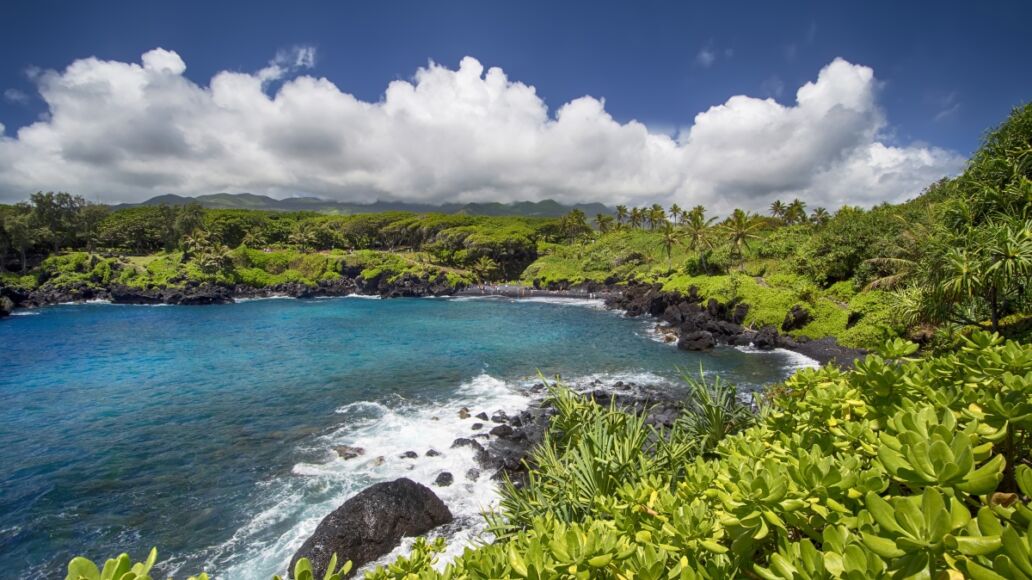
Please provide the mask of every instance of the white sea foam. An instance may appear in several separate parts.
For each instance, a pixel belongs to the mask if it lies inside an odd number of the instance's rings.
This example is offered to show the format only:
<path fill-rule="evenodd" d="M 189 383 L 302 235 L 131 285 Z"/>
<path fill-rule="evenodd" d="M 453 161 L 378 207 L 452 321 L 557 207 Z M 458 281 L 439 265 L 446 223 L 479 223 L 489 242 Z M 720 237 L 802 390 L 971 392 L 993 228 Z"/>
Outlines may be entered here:
<path fill-rule="evenodd" d="M 460 302 L 470 301 L 491 300 L 498 300 L 505 299 L 505 297 L 498 295 L 469 295 L 467 296 L 456 296 L 448 297 L 451 301 Z"/>
<path fill-rule="evenodd" d="M 219 576 L 223 578 L 264 578 L 283 571 L 293 553 L 313 532 L 323 517 L 370 484 L 406 477 L 430 487 L 441 472 L 451 472 L 455 482 L 449 487 L 433 487 L 434 491 L 449 507 L 459 525 L 447 527 L 448 548 L 441 560 L 446 563 L 479 538 L 487 540 L 482 512 L 497 505 L 499 489 L 486 469 L 475 482 L 467 478 L 467 470 L 478 468 L 472 449 L 465 447 L 452 449 L 451 444 L 456 438 L 469 436 L 475 419 L 458 419 L 459 408 L 466 406 L 473 412 L 502 410 L 512 414 L 527 406 L 528 398 L 523 388 L 483 374 L 461 385 L 454 396 L 445 403 L 419 406 L 401 401 L 395 404 L 366 401 L 353 402 L 334 409 L 342 418 L 342 425 L 332 432 L 317 438 L 304 452 L 307 456 L 324 458 L 297 463 L 289 476 L 267 483 L 260 493 L 259 506 L 254 517 L 236 532 L 230 540 L 201 554 L 205 560 L 222 562 Z M 365 454 L 349 460 L 341 459 L 332 448 L 343 445 L 363 448 Z M 376 563 L 386 563 L 408 548 L 411 544 L 405 544 Z M 415 451 L 419 456 L 413 460 L 400 457 L 406 451 Z M 425 455 L 431 448 L 441 454 L 433 457 Z"/>
<path fill-rule="evenodd" d="M 90 299 L 92 300 L 75 301 L 61 302 L 56 305 L 62 306 L 77 305 L 87 304 L 98 305 L 96 304 L 105 305 L 109 305 L 113 304 L 110 300 L 104 299 Z"/>
<path fill-rule="evenodd" d="M 282 294 L 278 294 L 274 295 L 254 297 L 240 297 L 234 298 L 234 302 L 238 303 L 242 303 L 255 301 L 274 300 L 294 299 L 294 297 L 288 295 Z"/>
<path fill-rule="evenodd" d="M 748 346 L 736 346 L 735 349 L 741 352 L 751 354 L 772 356 L 772 355 L 780 357 L 784 359 L 783 368 L 794 370 L 806 368 L 816 368 L 821 366 L 818 361 L 803 354 L 790 350 L 781 348 L 777 348 L 770 350 L 763 350 L 750 345 Z"/>
<path fill-rule="evenodd" d="M 347 298 L 370 299 L 378 300 L 383 298 L 378 295 L 366 295 L 362 294 L 352 293 L 343 297 Z"/>
<path fill-rule="evenodd" d="M 38 315 L 41 313 L 37 310 L 15 310 L 10 313 L 10 316 L 33 316 Z"/>
<path fill-rule="evenodd" d="M 549 296 L 539 296 L 535 297 L 520 298 L 519 301 L 530 302 L 535 302 L 553 304 L 565 306 L 576 306 L 602 310 L 605 310 L 605 303 L 603 299 L 565 297 L 557 296 L 553 297 Z"/>

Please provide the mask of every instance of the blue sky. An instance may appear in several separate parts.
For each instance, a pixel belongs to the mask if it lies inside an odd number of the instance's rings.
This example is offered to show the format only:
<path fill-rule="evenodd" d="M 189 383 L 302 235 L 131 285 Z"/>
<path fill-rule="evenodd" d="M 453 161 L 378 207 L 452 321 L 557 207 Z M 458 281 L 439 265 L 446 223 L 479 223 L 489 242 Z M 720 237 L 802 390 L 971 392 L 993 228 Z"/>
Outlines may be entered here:
<path fill-rule="evenodd" d="M 666 133 L 683 145 L 697 115 L 741 95 L 794 107 L 797 90 L 837 58 L 874 71 L 869 125 L 845 124 L 853 131 L 877 133 L 868 142 L 915 151 L 930 147 L 943 156 L 922 171 L 956 171 L 956 161 L 946 155 L 968 156 L 986 128 L 1001 121 L 1011 108 L 1032 96 L 1032 49 L 1022 25 L 1032 21 L 1032 4 L 1017 2 L 977 3 L 942 2 L 925 6 L 904 2 L 720 3 L 654 2 L 297 2 L 287 3 L 179 2 L 9 2 L 4 9 L 4 34 L 0 36 L 0 118 L 8 145 L 26 146 L 17 130 L 40 119 L 53 123 L 60 104 L 40 97 L 41 71 L 62 71 L 74 61 L 92 56 L 104 61 L 139 63 L 143 53 L 159 47 L 176 53 L 185 63 L 184 77 L 203 89 L 222 71 L 254 74 L 297 47 L 315 50 L 314 66 L 291 67 L 262 85 L 270 97 L 300 74 L 329 80 L 339 91 L 371 104 L 382 100 L 389 81 L 412 79 L 431 60 L 454 71 L 463 57 L 472 56 L 486 68 L 501 67 L 510 83 L 532 85 L 553 119 L 560 107 L 586 95 L 604 100 L 604 111 L 620 124 L 638 120 L 652 133 Z M 821 198 L 811 184 L 776 178 L 765 184 L 761 175 L 744 183 L 719 175 L 686 185 L 682 174 L 661 183 L 642 183 L 634 167 L 615 179 L 581 182 L 525 183 L 516 188 L 463 176 L 427 185 L 429 199 L 546 197 L 587 198 L 592 186 L 615 191 L 598 196 L 615 202 L 665 196 L 762 201 L 773 195 L 814 195 L 816 201 L 834 203 L 849 196 L 841 192 Z M 185 184 L 148 175 L 136 181 L 120 177 L 105 188 L 117 198 L 166 191 L 198 193 L 207 188 L 244 188 L 282 195 L 305 193 L 360 199 L 415 196 L 401 189 L 420 189 L 423 173 L 384 182 L 329 176 L 314 184 L 271 179 L 252 181 L 232 175 L 219 182 Z M 70 185 L 47 177 L 83 160 L 64 156 L 50 168 L 36 167 L 16 183 L 0 183 L 0 199 L 14 197 L 35 178 L 41 187 Z M 865 197 L 864 202 L 905 197 L 906 191 L 895 190 Z M 682 173 L 698 174 L 710 161 L 692 161 Z M 791 166 L 826 171 L 830 160 Z M 408 165 L 435 165 L 436 161 L 405 159 Z M 92 165 L 82 176 L 104 175 L 104 171 Z M 598 154 L 609 160 L 628 156 L 610 151 Z M 8 150 L 7 163 L 23 159 Z M 350 149 L 332 146 L 333 156 Z"/>

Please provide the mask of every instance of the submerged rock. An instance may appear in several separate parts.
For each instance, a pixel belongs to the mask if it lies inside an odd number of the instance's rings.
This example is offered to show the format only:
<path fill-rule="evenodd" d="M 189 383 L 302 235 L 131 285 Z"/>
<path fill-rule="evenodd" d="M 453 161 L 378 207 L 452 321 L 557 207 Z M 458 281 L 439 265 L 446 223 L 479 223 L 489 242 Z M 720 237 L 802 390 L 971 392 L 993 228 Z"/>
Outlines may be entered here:
<path fill-rule="evenodd" d="M 364 448 L 345 445 L 335 446 L 334 449 L 342 459 L 347 460 L 355 458 L 365 454 Z"/>
<path fill-rule="evenodd" d="M 428 488 L 406 478 L 372 485 L 347 501 L 321 521 L 315 531 L 294 555 L 288 568 L 293 571 L 296 561 L 303 557 L 310 559 L 315 578 L 322 578 L 330 559 L 335 552 L 339 562 L 352 561 L 356 569 L 388 553 L 400 543 L 401 538 L 423 535 L 435 527 L 452 521 L 453 517 L 445 504 Z"/>

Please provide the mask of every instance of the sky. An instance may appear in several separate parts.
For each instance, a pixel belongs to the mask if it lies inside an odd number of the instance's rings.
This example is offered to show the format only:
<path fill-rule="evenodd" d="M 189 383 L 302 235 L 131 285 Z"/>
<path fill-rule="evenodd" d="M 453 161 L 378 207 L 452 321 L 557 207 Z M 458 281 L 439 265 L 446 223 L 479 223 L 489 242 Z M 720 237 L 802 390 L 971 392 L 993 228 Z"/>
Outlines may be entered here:
<path fill-rule="evenodd" d="M 619 204 L 703 204 L 721 213 L 736 206 L 759 211 L 775 199 L 801 198 L 811 206 L 869 205 L 910 199 L 935 179 L 958 173 L 987 130 L 1032 96 L 1032 47 L 1023 25 L 1032 22 L 1032 3 L 772 2 L 290 2 L 63 2 L 38 0 L 5 2 L 0 20 L 0 202 L 20 201 L 36 190 L 64 190 L 101 202 L 138 201 L 166 193 L 194 195 L 227 191 L 370 202 L 378 199 L 429 202 L 541 200 Z"/>

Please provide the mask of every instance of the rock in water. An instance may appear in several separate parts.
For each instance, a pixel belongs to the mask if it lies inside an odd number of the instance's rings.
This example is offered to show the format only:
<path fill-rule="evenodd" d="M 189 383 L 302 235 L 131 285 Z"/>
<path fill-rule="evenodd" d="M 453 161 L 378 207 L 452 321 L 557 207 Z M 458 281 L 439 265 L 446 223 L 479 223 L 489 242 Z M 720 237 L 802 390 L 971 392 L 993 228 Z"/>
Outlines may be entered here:
<path fill-rule="evenodd" d="M 0 318 L 8 316 L 14 307 L 13 303 L 10 299 L 5 296 L 0 296 Z"/>
<path fill-rule="evenodd" d="M 321 522 L 313 534 L 294 555 L 288 569 L 293 571 L 296 561 L 305 556 L 310 560 L 315 578 L 322 578 L 332 555 L 337 553 L 339 564 L 351 560 L 356 569 L 388 553 L 398 545 L 402 537 L 420 536 L 438 526 L 452 521 L 453 517 L 447 507 L 429 488 L 405 478 L 372 485 L 345 502 Z"/>
<path fill-rule="evenodd" d="M 696 351 L 700 351 L 712 349 L 715 345 L 715 340 L 713 334 L 707 331 L 695 331 L 681 336 L 676 346 L 681 350 Z"/>

